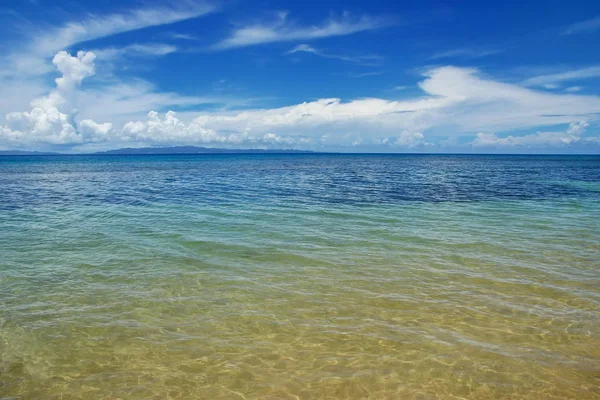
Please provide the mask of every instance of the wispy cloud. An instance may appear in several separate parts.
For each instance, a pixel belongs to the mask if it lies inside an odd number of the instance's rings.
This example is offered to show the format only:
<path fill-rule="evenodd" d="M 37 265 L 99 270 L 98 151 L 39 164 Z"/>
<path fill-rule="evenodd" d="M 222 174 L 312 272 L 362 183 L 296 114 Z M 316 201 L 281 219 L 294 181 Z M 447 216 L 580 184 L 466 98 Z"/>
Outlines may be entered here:
<path fill-rule="evenodd" d="M 383 57 L 375 55 L 370 55 L 354 56 L 338 54 L 333 54 L 320 50 L 315 49 L 315 48 L 307 44 L 300 44 L 295 47 L 286 53 L 287 55 L 302 52 L 310 53 L 324 58 L 337 59 L 364 65 L 380 65 L 383 59 Z"/>
<path fill-rule="evenodd" d="M 94 49 L 93 52 L 101 59 L 105 61 L 112 61 L 124 57 L 123 58 L 141 56 L 161 56 L 176 52 L 178 47 L 169 44 L 157 43 L 149 43 L 147 44 L 133 44 L 123 47 L 117 48 L 113 47 L 100 49 Z"/>
<path fill-rule="evenodd" d="M 527 86 L 540 86 L 548 88 L 559 88 L 557 84 L 562 82 L 600 77 L 600 66 L 593 66 L 590 67 L 553 74 L 542 75 L 527 79 L 523 83 Z"/>
<path fill-rule="evenodd" d="M 546 89 L 551 90 L 559 89 L 560 87 L 560 85 L 553 83 L 544 83 L 546 84 L 541 84 L 540 86 Z"/>
<path fill-rule="evenodd" d="M 570 92 L 578 92 L 582 90 L 582 87 L 580 86 L 573 86 L 565 89 L 565 91 Z"/>
<path fill-rule="evenodd" d="M 59 26 L 51 27 L 45 26 L 28 30 L 28 39 L 12 52 L 0 59 L 6 69 L 0 71 L 0 75 L 37 75 L 49 72 L 53 69 L 46 59 L 58 51 L 71 47 L 77 44 L 118 34 L 150 27 L 169 24 L 202 16 L 216 11 L 216 7 L 205 3 L 184 1 L 175 6 L 165 6 L 133 9 L 122 13 L 102 15 L 89 15 L 82 19 L 75 19 Z"/>
<path fill-rule="evenodd" d="M 380 71 L 372 71 L 370 72 L 355 73 L 351 73 L 350 72 L 349 77 L 354 78 L 362 78 L 364 77 L 381 75 L 384 73 Z"/>
<path fill-rule="evenodd" d="M 200 38 L 194 35 L 182 33 L 178 33 L 174 32 L 168 35 L 168 37 L 169 37 L 176 40 L 181 40 L 198 41 L 201 39 Z"/>
<path fill-rule="evenodd" d="M 72 22 L 48 32 L 44 32 L 43 36 L 35 42 L 34 48 L 41 52 L 53 52 L 81 42 L 88 41 L 129 31 L 137 30 L 153 26 L 164 25 L 199 17 L 215 11 L 215 7 L 206 3 L 188 2 L 183 1 L 174 7 L 171 6 L 139 9 L 120 14 L 112 14 L 104 16 L 91 16 L 79 22 Z"/>
<path fill-rule="evenodd" d="M 561 33 L 563 35 L 570 35 L 577 34 L 592 33 L 600 29 L 600 16 L 597 17 L 569 25 L 564 28 Z"/>
<path fill-rule="evenodd" d="M 501 49 L 486 49 L 464 48 L 457 48 L 436 53 L 428 58 L 432 60 L 446 58 L 468 58 L 472 59 L 484 57 L 494 55 L 505 51 Z"/>
<path fill-rule="evenodd" d="M 301 40 L 309 40 L 337 36 L 343 36 L 365 31 L 373 30 L 389 26 L 393 21 L 389 18 L 363 16 L 356 18 L 347 13 L 338 18 L 332 18 L 319 25 L 302 26 L 289 21 L 287 17 L 287 12 L 279 12 L 275 20 L 268 23 L 260 23 L 246 26 L 236 29 L 229 37 L 214 45 L 212 49 L 227 49 L 268 43 Z"/>

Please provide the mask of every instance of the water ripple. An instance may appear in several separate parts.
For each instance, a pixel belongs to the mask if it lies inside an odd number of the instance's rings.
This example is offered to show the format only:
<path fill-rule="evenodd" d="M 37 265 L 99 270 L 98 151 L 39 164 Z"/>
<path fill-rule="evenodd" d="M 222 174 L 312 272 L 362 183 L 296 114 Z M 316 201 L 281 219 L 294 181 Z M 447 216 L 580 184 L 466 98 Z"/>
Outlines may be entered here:
<path fill-rule="evenodd" d="M 0 399 L 153 399 L 244 398 L 248 399 L 431 398 L 499 399 L 600 398 L 600 275 L 600 157 L 301 155 L 221 156 L 61 157 L 0 157 Z"/>

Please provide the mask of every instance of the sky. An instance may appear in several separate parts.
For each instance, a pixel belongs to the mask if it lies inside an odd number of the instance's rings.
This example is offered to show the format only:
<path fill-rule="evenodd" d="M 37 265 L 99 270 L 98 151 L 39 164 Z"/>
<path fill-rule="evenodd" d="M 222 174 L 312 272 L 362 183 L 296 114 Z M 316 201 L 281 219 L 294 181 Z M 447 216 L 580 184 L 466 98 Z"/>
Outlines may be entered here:
<path fill-rule="evenodd" d="M 531 153 L 600 154 L 600 2 L 596 1 L 375 1 L 214 1 L 2 0 L 0 14 L 0 150 L 29 150 L 83 153 L 127 147 L 156 147 L 186 145 L 223 148 L 307 149 L 312 151 L 443 153 Z"/>

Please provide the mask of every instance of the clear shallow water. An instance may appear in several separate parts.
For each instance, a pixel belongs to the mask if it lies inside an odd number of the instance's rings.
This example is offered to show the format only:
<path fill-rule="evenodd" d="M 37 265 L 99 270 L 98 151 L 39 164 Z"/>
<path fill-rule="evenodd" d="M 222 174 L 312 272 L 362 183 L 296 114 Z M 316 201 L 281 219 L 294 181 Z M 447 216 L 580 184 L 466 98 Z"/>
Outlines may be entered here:
<path fill-rule="evenodd" d="M 222 156 L 0 157 L 0 399 L 336 399 L 341 398 L 600 399 L 600 157 L 298 155 Z"/>

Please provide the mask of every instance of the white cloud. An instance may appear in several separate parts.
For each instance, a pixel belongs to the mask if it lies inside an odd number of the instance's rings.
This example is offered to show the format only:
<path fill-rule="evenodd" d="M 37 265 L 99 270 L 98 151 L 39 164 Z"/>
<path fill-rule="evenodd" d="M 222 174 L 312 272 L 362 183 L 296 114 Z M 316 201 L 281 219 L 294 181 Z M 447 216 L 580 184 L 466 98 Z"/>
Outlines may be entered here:
<path fill-rule="evenodd" d="M 146 121 L 131 121 L 125 124 L 122 130 L 122 138 L 131 142 L 151 144 L 215 144 L 227 146 L 232 145 L 240 145 L 256 147 L 266 147 L 270 145 L 285 146 L 291 146 L 301 143 L 307 143 L 305 138 L 294 138 L 289 136 L 283 137 L 271 132 L 262 133 L 258 135 L 253 135 L 248 132 L 220 133 L 213 129 L 205 127 L 197 121 L 186 124 L 178 119 L 176 113 L 172 111 L 167 112 L 163 118 L 155 111 L 150 111 Z"/>
<path fill-rule="evenodd" d="M 67 94 L 73 91 L 78 86 L 79 86 L 84 78 L 91 76 L 95 73 L 94 64 L 96 57 L 93 52 L 85 52 L 81 51 L 77 53 L 76 57 L 73 57 L 65 51 L 61 51 L 57 53 L 53 59 L 53 63 L 62 75 L 62 76 L 56 79 L 57 91 L 60 93 Z"/>
<path fill-rule="evenodd" d="M 87 143 L 92 142 L 104 141 L 109 139 L 108 136 L 112 129 L 112 123 L 105 123 L 99 124 L 92 120 L 87 119 L 81 121 L 78 125 L 79 131 L 83 137 L 83 141 Z"/>
<path fill-rule="evenodd" d="M 446 58 L 454 58 L 452 57 L 473 59 L 480 58 L 497 54 L 503 52 L 503 50 L 497 49 L 486 49 L 464 48 L 457 48 L 436 53 L 429 57 L 432 60 Z"/>
<path fill-rule="evenodd" d="M 30 78 L 28 79 L 18 79 L 3 81 L 0 78 L 0 118 L 6 114 L 13 111 L 26 109 L 30 104 L 32 99 L 40 97 L 48 92 L 46 83 L 42 79 L 36 78 Z"/>
<path fill-rule="evenodd" d="M 204 105 L 209 105 L 213 107 L 237 107 L 242 106 L 247 107 L 252 104 L 252 99 L 240 99 L 224 96 L 196 96 L 182 95 L 172 92 L 160 92 L 152 83 L 138 79 L 132 81 L 111 83 L 100 87 L 86 88 L 78 93 L 78 117 L 85 119 L 90 119 L 113 122 L 113 126 L 119 126 L 133 119 L 143 118 L 148 114 L 148 110 L 179 108 L 183 107 L 188 108 Z M 188 115 L 193 112 L 189 111 L 184 114 Z"/>
<path fill-rule="evenodd" d="M 588 139 L 582 139 L 582 135 L 590 124 L 586 121 L 578 121 L 570 124 L 565 132 L 538 132 L 534 134 L 519 136 L 515 136 L 499 137 L 495 134 L 491 133 L 478 133 L 475 140 L 471 144 L 472 146 L 479 147 L 526 147 L 530 148 L 550 146 L 551 147 L 563 147 Z"/>
<path fill-rule="evenodd" d="M 123 47 L 118 48 L 112 47 L 90 50 L 94 53 L 102 60 L 109 61 L 125 57 L 126 58 L 144 56 L 162 56 L 176 52 L 177 48 L 176 46 L 162 43 L 150 43 L 148 44 L 133 44 Z"/>
<path fill-rule="evenodd" d="M 553 74 L 543 75 L 531 78 L 524 81 L 524 85 L 529 86 L 540 86 L 552 88 L 558 88 L 557 83 L 574 80 L 586 79 L 600 77 L 600 66 L 594 66 L 570 71 Z"/>
<path fill-rule="evenodd" d="M 71 107 L 71 102 L 75 93 L 76 88 L 80 85 L 83 79 L 92 75 L 95 73 L 94 67 L 95 53 L 79 51 L 75 57 L 69 55 L 65 50 L 57 53 L 53 59 L 53 63 L 58 70 L 63 75 L 55 79 L 56 87 L 49 95 L 32 100 L 31 105 L 34 109 L 48 110 L 59 107 L 65 109 Z M 35 115 L 38 115 L 37 110 Z"/>
<path fill-rule="evenodd" d="M 482 77 L 477 70 L 454 67 L 434 68 L 423 72 L 424 78 L 419 84 L 423 95 L 398 101 L 370 98 L 343 101 L 337 98 L 323 99 L 278 108 L 235 111 L 186 112 L 183 119 L 170 110 L 163 116 L 151 109 L 169 107 L 173 104 L 193 105 L 209 99 L 153 92 L 152 86 L 142 81 L 130 84 L 119 84 L 96 88 L 80 88 L 81 81 L 94 73 L 94 54 L 82 52 L 74 56 L 60 51 L 54 58 L 55 67 L 63 74 L 56 81 L 57 87 L 46 96 L 34 100 L 30 111 L 7 114 L 6 125 L 1 128 L 2 141 L 14 146 L 60 144 L 80 145 L 83 151 L 86 145 L 104 143 L 108 146 L 170 144 L 205 144 L 228 147 L 344 147 L 359 143 L 366 146 L 391 145 L 406 148 L 430 145 L 430 129 L 443 129 L 450 136 L 479 132 L 500 132 L 561 124 L 571 124 L 566 132 L 543 132 L 522 137 L 500 137 L 493 134 L 480 134 L 472 145 L 479 146 L 488 143 L 496 145 L 516 144 L 526 146 L 568 145 L 579 142 L 588 123 L 600 115 L 600 97 L 538 91 Z"/>
<path fill-rule="evenodd" d="M 403 131 L 396 139 L 395 145 L 405 147 L 409 147 L 411 148 L 422 144 L 426 144 L 424 135 L 419 132 Z"/>
<path fill-rule="evenodd" d="M 77 135 L 75 128 L 71 123 L 68 115 L 60 112 L 56 107 L 51 107 L 46 109 L 39 107 L 34 107 L 30 112 L 17 112 L 11 113 L 6 116 L 7 124 L 2 130 L 3 138 L 9 143 L 27 144 L 33 142 L 49 144 L 78 143 L 80 139 Z"/>
<path fill-rule="evenodd" d="M 63 26 L 47 32 L 33 43 L 38 54 L 52 52 L 66 48 L 74 44 L 126 32 L 154 26 L 170 24 L 189 19 L 200 17 L 216 10 L 214 6 L 205 3 L 191 2 L 181 2 L 176 6 L 159 7 L 138 9 L 119 14 L 113 14 L 102 16 L 92 15 L 81 21 L 68 23 Z"/>
<path fill-rule="evenodd" d="M 337 36 L 343 36 L 365 31 L 378 29 L 386 26 L 390 24 L 390 20 L 386 19 L 367 16 L 363 16 L 359 18 L 352 18 L 351 14 L 345 13 L 339 18 L 332 18 L 320 25 L 300 26 L 288 21 L 286 12 L 279 12 L 274 22 L 245 26 L 234 30 L 231 36 L 213 46 L 213 49 L 227 49 L 261 44 L 266 43 L 316 39 Z"/>
<path fill-rule="evenodd" d="M 569 35 L 585 33 L 592 33 L 600 29 L 600 16 L 594 18 L 572 24 L 564 28 L 561 35 Z"/>
<path fill-rule="evenodd" d="M 570 124 L 566 132 L 568 136 L 580 136 L 585 132 L 589 125 L 590 124 L 586 121 L 581 121 L 577 122 L 574 122 Z"/>
<path fill-rule="evenodd" d="M 540 126 L 574 122 L 585 116 L 589 118 L 597 118 L 596 114 L 600 109 L 600 97 L 550 93 L 537 91 L 512 84 L 481 78 L 476 70 L 452 67 L 443 67 L 430 70 L 424 74 L 430 78 L 420 83 L 420 87 L 433 97 L 431 102 L 445 102 L 442 108 L 431 113 L 430 117 L 449 123 L 455 124 L 465 131 L 491 130 L 498 131 L 529 128 Z"/>
<path fill-rule="evenodd" d="M 499 131 L 575 122 L 581 119 L 581 114 L 589 114 L 591 119 L 600 109 L 600 98 L 593 96 L 560 95 L 535 91 L 510 84 L 483 79 L 473 70 L 451 67 L 444 67 L 427 71 L 425 80 L 419 84 L 428 96 L 400 101 L 392 101 L 381 99 L 361 99 L 343 103 L 340 99 L 325 99 L 280 108 L 221 113 L 204 113 L 193 120 L 185 129 L 187 135 L 198 135 L 203 138 L 209 137 L 201 128 L 212 134 L 232 133 L 236 139 L 246 134 L 256 137 L 272 132 L 284 137 L 301 136 L 317 139 L 330 146 L 345 146 L 354 143 L 372 144 L 381 143 L 380 137 L 388 138 L 386 142 L 408 147 L 426 143 L 425 136 L 428 129 L 443 126 L 449 128 L 449 132 L 465 132 L 489 129 Z M 542 139 L 539 144 L 546 143 Z"/>
<path fill-rule="evenodd" d="M 177 40 L 181 40 L 198 41 L 201 39 L 200 38 L 194 35 L 182 33 L 178 33 L 174 32 L 167 35 L 171 38 Z"/>
<path fill-rule="evenodd" d="M 363 65 L 378 65 L 382 62 L 382 57 L 373 55 L 356 56 L 352 56 L 339 54 L 331 54 L 315 48 L 307 44 L 300 44 L 295 47 L 286 53 L 287 55 L 302 52 L 310 53 L 324 58 L 337 59 L 345 61 L 352 62 Z"/>
<path fill-rule="evenodd" d="M 31 99 L 51 90 L 48 86 L 45 75 L 54 71 L 54 67 L 50 61 L 57 52 L 82 42 L 140 29 L 177 22 L 187 19 L 199 17 L 217 10 L 214 6 L 196 1 L 183 1 L 174 6 L 150 6 L 106 15 L 88 14 L 59 25 L 37 24 L 30 24 L 19 40 L 8 41 L 6 37 L 4 43 L 8 50 L 0 54 L 0 116 L 16 110 L 22 110 L 30 103 Z M 166 53 L 174 49 L 163 46 L 150 49 L 141 45 L 132 45 L 130 54 Z M 121 49 L 107 49 L 101 57 L 110 56 L 109 52 L 118 53 Z M 161 102 L 165 104 L 165 98 L 174 97 L 169 94 L 163 94 Z M 149 107 L 144 110 L 146 114 Z"/>
<path fill-rule="evenodd" d="M 94 53 L 79 51 L 76 56 L 70 56 L 65 50 L 57 53 L 53 59 L 53 63 L 62 75 L 55 80 L 57 87 L 46 96 L 37 98 L 31 101 L 31 110 L 22 112 L 12 112 L 6 115 L 6 125 L 0 129 L 1 138 L 11 144 L 19 145 L 38 144 L 65 144 L 82 143 L 86 141 L 95 141 L 95 136 L 99 134 L 106 135 L 111 128 L 111 124 L 97 124 L 93 121 L 87 120 L 78 128 L 74 122 L 71 113 L 77 111 L 71 108 L 78 87 L 85 78 L 94 74 L 94 63 L 95 57 Z"/>
<path fill-rule="evenodd" d="M 560 87 L 560 85 L 552 83 L 549 83 L 540 85 L 542 87 L 546 89 L 552 90 L 561 88 Z"/>
<path fill-rule="evenodd" d="M 565 91 L 570 92 L 578 92 L 582 90 L 583 88 L 580 86 L 573 86 L 565 89 Z"/>
<path fill-rule="evenodd" d="M 354 73 L 350 73 L 348 76 L 352 78 L 361 78 L 371 76 L 376 76 L 381 75 L 384 73 L 380 71 L 369 71 L 371 72 Z"/>
<path fill-rule="evenodd" d="M 61 26 L 55 27 L 42 26 L 37 29 L 28 29 L 28 37 L 25 43 L 21 43 L 18 50 L 6 55 L 0 59 L 5 68 L 0 71 L 0 77 L 6 77 L 39 75 L 51 72 L 51 67 L 46 63 L 46 58 L 59 51 L 79 43 L 106 37 L 125 32 L 137 30 L 154 26 L 169 24 L 205 15 L 216 10 L 214 6 L 203 3 L 186 1 L 175 6 L 152 7 L 132 10 L 118 14 L 100 15 L 90 15 L 82 19 L 76 19 Z"/>
<path fill-rule="evenodd" d="M 408 148 L 413 148 L 419 146 L 428 146 L 432 144 L 427 142 L 426 142 L 423 134 L 419 132 L 415 132 L 407 130 L 405 130 L 397 136 L 390 137 L 386 137 L 380 140 L 380 144 L 387 146 L 394 146 Z"/>

